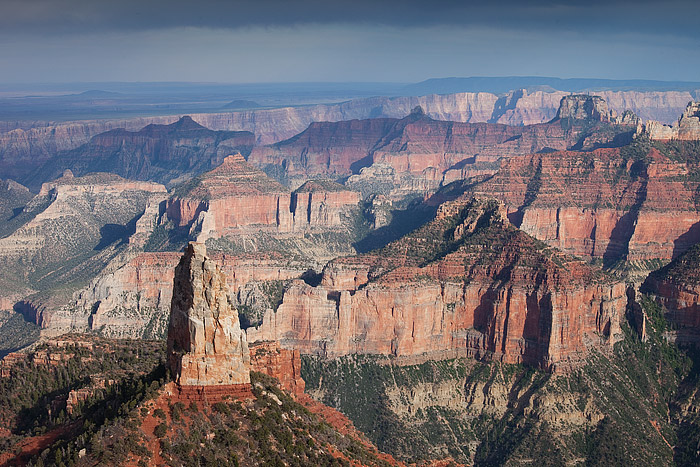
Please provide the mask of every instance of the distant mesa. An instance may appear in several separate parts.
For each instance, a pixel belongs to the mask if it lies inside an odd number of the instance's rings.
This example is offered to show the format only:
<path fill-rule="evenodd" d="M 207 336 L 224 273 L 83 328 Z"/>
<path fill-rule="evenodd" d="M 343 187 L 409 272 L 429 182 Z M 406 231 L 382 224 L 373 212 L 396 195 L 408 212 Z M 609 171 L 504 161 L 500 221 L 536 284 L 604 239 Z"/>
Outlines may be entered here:
<path fill-rule="evenodd" d="M 602 97 L 579 94 L 566 96 L 561 99 L 559 109 L 557 113 L 556 119 L 594 120 L 597 121 L 610 121 L 610 114 L 607 103 Z"/>
<path fill-rule="evenodd" d="M 238 99 L 230 102 L 224 105 L 223 108 L 228 109 L 253 109 L 263 107 L 255 101 Z"/>

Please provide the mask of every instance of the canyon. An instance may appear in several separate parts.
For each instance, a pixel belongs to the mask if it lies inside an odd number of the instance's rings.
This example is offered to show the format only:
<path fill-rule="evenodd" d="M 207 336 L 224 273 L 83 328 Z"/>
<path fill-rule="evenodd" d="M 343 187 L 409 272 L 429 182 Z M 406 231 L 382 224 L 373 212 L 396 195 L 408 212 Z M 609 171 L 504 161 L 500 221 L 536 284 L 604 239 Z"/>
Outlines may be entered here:
<path fill-rule="evenodd" d="M 624 94 L 594 96 L 522 91 L 504 96 L 484 94 L 378 99 L 296 109 L 255 109 L 262 133 L 210 130 L 200 125 L 198 116 L 94 135 L 84 146 L 66 149 L 26 179 L 29 188 L 9 179 L 0 183 L 0 308 L 20 313 L 41 331 L 42 340 L 24 353 L 12 352 L 0 362 L 0 378 L 9 384 L 20 377 L 39 382 L 38 370 L 61 372 L 55 381 L 73 381 L 56 397 L 27 398 L 45 420 L 73 419 L 113 396 L 109 388 L 120 382 L 119 391 L 155 391 L 149 403 L 124 401 L 154 455 L 175 458 L 186 450 L 179 429 L 207 426 L 189 433 L 203 449 L 233 439 L 263 448 L 287 436 L 275 427 L 286 426 L 302 447 L 321 451 L 295 428 L 319 426 L 302 406 L 355 433 L 349 420 L 318 401 L 342 410 L 381 449 L 407 461 L 450 458 L 469 464 L 497 465 L 513 459 L 530 463 L 546 457 L 573 464 L 609 451 L 646 464 L 667 464 L 682 449 L 695 451 L 698 400 L 692 357 L 682 347 L 697 342 L 700 325 L 700 162 L 697 103 L 683 104 L 681 118 L 671 127 L 643 120 L 614 101 Z M 365 112 L 368 101 L 377 104 L 369 116 L 343 122 L 310 122 L 282 141 L 274 139 L 324 107 L 329 118 Z M 356 444 L 328 448 L 361 466 L 365 457 L 351 457 L 370 442 L 357 435 Z M 120 423 L 105 422 L 99 439 L 127 439 Z M 109 365 L 109 377 L 73 373 L 80 365 Z M 325 426 L 313 438 L 349 442 Z M 644 105 L 686 97 L 664 93 Z M 265 119 L 276 112 L 279 127 L 265 129 Z M 223 430 L 205 423 L 235 420 Z M 88 173 L 102 166 L 117 173 Z M 21 400 L 0 404 L 0 411 Z"/>
<path fill-rule="evenodd" d="M 246 131 L 254 134 L 253 144 L 270 144 L 290 138 L 301 132 L 313 122 L 336 122 L 345 120 L 375 118 L 402 118 L 417 106 L 421 106 L 431 118 L 466 123 L 486 122 L 510 125 L 527 125 L 547 122 L 555 117 L 561 98 L 569 93 L 516 90 L 501 96 L 488 93 L 466 93 L 392 98 L 380 97 L 359 99 L 337 104 L 323 104 L 307 106 L 192 115 L 194 121 L 212 130 L 229 131 Z M 25 164 L 35 168 L 37 163 L 46 161 L 59 153 L 65 153 L 66 157 L 81 159 L 82 155 L 71 151 L 83 145 L 88 145 L 93 137 L 112 130 L 122 129 L 107 138 L 116 138 L 125 131 L 135 132 L 148 125 L 168 125 L 178 122 L 179 116 L 158 117 L 137 117 L 129 119 L 80 121 L 63 123 L 37 122 L 6 126 L 0 136 L 0 168 L 4 178 L 11 178 L 26 184 L 31 180 L 18 180 L 31 175 Z M 688 92 L 602 91 L 595 93 L 604 98 L 620 116 L 628 109 L 643 119 L 672 123 L 694 97 Z M 30 181 L 33 186 L 50 180 L 51 171 L 44 168 L 43 180 Z M 92 150 L 100 151 L 100 145 L 96 142 Z M 251 143 L 246 135 L 245 146 Z M 131 169 L 138 172 L 138 166 Z"/>
<path fill-rule="evenodd" d="M 339 177 L 361 175 L 347 181 L 350 186 L 362 180 L 363 168 L 372 171 L 373 165 L 389 167 L 396 175 L 407 175 L 433 191 L 446 179 L 466 178 L 477 174 L 492 173 L 496 170 L 493 164 L 503 158 L 540 152 L 573 148 L 590 149 L 598 146 L 619 145 L 630 142 L 640 123 L 638 119 L 613 117 L 604 100 L 589 96 L 576 95 L 562 97 L 558 114 L 548 123 L 519 126 L 513 126 L 489 123 L 465 123 L 435 120 L 427 116 L 421 106 L 414 108 L 408 116 L 402 119 L 374 119 L 313 123 L 303 132 L 290 139 L 271 145 L 254 147 L 248 160 L 269 173 L 283 173 L 288 183 L 294 186 L 311 177 Z"/>
<path fill-rule="evenodd" d="M 283 347 L 298 349 L 303 353 L 331 357 L 353 354 L 377 354 L 401 357 L 425 354 L 434 356 L 457 355 L 486 358 L 509 363 L 525 363 L 553 371 L 560 371 L 575 367 L 584 359 L 590 347 L 609 348 L 620 338 L 620 324 L 627 303 L 626 285 L 579 261 L 538 245 L 537 241 L 509 225 L 503 205 L 491 200 L 472 199 L 466 202 L 454 202 L 442 204 L 434 220 L 381 250 L 364 255 L 335 259 L 324 268 L 320 284 L 315 287 L 297 280 L 286 289 L 279 309 L 267 311 L 259 328 L 247 330 L 249 340 L 279 340 Z"/>
<path fill-rule="evenodd" d="M 316 164 L 324 170 L 348 171 L 350 161 L 364 154 L 371 141 L 390 133 L 385 149 L 373 152 L 378 160 L 341 184 L 327 179 L 305 180 L 295 191 L 275 181 L 240 154 L 225 156 L 219 166 L 174 187 L 168 194 L 161 185 L 143 185 L 155 193 L 140 199 L 137 209 L 118 223 L 102 226 L 109 248 L 97 249 L 91 272 L 79 271 L 80 281 L 69 287 L 15 290 L 11 283 L 2 298 L 3 308 L 19 310 L 51 336 L 74 330 L 91 330 L 112 337 L 163 337 L 171 295 L 169 288 L 179 249 L 189 240 L 203 242 L 227 272 L 233 299 L 251 325 L 259 325 L 263 316 L 278 305 L 272 297 L 308 271 L 323 269 L 329 260 L 356 253 L 356 242 L 373 229 L 391 228 L 397 196 L 424 189 L 424 208 L 433 209 L 448 199 L 489 196 L 502 200 L 508 221 L 534 237 L 565 252 L 618 271 L 640 284 L 649 272 L 681 254 L 700 239 L 699 222 L 695 201 L 698 184 L 692 175 L 698 170 L 690 147 L 681 150 L 664 142 L 646 140 L 643 131 L 632 144 L 616 148 L 557 151 L 507 157 L 490 163 L 493 168 L 475 178 L 439 184 L 403 183 L 412 178 L 412 162 L 448 166 L 433 157 L 448 148 L 470 147 L 469 138 L 446 140 L 444 131 L 453 123 L 433 121 L 418 110 L 401 121 L 379 119 L 333 124 L 338 132 L 310 138 L 313 126 L 299 136 L 300 147 L 335 147 L 333 154 L 348 154 L 343 163 Z M 556 121 L 524 128 L 485 124 L 475 135 L 487 142 L 494 127 L 509 139 L 511 134 L 527 135 L 503 144 L 499 151 L 530 137 L 530 144 L 552 143 L 551 133 L 574 141 L 577 129 L 592 137 L 591 128 L 638 132 L 640 123 L 629 115 L 618 117 L 599 99 L 574 95 L 563 100 Z M 68 173 L 56 183 L 46 185 L 33 203 L 41 210 L 56 186 L 67 192 L 81 193 L 81 178 Z M 102 175 L 103 181 L 89 189 L 90 197 L 109 197 L 129 184 Z M 377 193 L 386 167 L 406 178 L 393 187 L 395 199 Z M 22 228 L 0 242 L 15 245 L 19 262 L 26 245 L 19 248 Z M 25 188 L 8 182 L 8 193 L 22 200 L 32 196 Z M 64 213 L 53 215 L 60 231 L 69 228 L 72 221 Z M 57 285 L 65 281 L 58 266 L 47 265 Z M 27 221 L 34 215 L 29 207 L 14 222 Z M 50 209 L 68 210 L 61 196 Z M 371 138 L 357 128 L 373 129 Z M 139 188 L 141 182 L 133 182 L 129 189 Z M 595 136 L 586 144 L 600 144 Z M 59 257 L 60 249 L 49 249 Z"/>

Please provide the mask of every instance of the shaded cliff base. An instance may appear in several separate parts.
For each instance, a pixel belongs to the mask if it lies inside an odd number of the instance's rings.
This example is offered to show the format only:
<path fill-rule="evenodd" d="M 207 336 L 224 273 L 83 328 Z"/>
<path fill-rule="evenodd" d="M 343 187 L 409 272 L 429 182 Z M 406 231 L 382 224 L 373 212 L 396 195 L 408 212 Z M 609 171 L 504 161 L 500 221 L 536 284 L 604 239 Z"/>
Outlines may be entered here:
<path fill-rule="evenodd" d="M 343 412 L 380 448 L 403 460 L 450 456 L 458 461 L 480 465 L 511 465 L 538 462 L 548 465 L 696 465 L 699 459 L 696 449 L 700 436 L 697 411 L 697 396 L 699 359 L 692 349 L 681 349 L 663 338 L 667 324 L 661 311 L 648 297 L 642 295 L 640 302 L 649 319 L 647 342 L 642 342 L 627 324 L 623 325 L 624 339 L 616 344 L 612 354 L 593 353 L 585 366 L 566 375 L 551 375 L 524 366 L 481 362 L 463 358 L 419 363 L 385 357 L 349 356 L 329 360 L 305 356 L 302 367 L 308 393 Z"/>

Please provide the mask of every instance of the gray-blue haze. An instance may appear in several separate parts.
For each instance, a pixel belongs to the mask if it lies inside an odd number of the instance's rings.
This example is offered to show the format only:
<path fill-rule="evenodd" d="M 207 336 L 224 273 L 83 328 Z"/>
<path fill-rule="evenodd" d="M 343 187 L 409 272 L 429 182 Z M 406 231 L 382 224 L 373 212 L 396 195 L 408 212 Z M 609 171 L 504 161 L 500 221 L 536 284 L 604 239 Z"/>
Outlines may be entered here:
<path fill-rule="evenodd" d="M 187 81 L 235 83 L 258 82 L 321 82 L 332 81 L 415 82 L 438 76 L 543 76 L 700 81 L 700 30 L 697 26 L 700 4 L 697 0 L 646 1 L 550 0 L 445 1 L 389 0 L 294 1 L 284 0 L 207 1 L 175 0 L 0 0 L 0 83 L 100 81 Z"/>

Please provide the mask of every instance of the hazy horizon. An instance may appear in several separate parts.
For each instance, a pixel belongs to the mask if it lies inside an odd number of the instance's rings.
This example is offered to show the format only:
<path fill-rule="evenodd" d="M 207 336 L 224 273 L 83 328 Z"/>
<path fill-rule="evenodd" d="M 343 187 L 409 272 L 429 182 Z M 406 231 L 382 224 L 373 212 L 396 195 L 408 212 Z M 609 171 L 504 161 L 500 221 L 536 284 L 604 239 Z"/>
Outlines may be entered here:
<path fill-rule="evenodd" d="M 371 82 L 414 83 L 437 77 L 482 76 L 543 76 L 696 81 L 700 78 L 700 34 L 695 22 L 700 12 L 700 3 L 687 0 L 660 3 L 649 1 L 585 1 L 541 0 L 525 3 L 512 0 L 502 0 L 488 4 L 445 0 L 430 3 L 392 0 L 377 3 L 366 0 L 330 2 L 317 1 L 289 2 L 278 0 L 229 2 L 166 0 L 108 2 L 81 0 L 0 0 L 3 13 L 0 23 L 0 82 L 9 83 L 84 82 L 124 81 L 141 82 L 287 83 L 292 82 Z"/>

